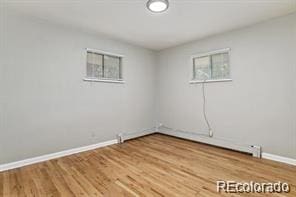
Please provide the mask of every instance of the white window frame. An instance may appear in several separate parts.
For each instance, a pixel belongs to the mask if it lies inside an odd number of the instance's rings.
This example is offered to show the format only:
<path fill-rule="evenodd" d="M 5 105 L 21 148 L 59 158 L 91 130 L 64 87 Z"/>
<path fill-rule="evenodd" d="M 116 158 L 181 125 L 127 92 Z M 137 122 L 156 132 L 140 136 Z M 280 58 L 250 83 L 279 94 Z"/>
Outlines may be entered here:
<path fill-rule="evenodd" d="M 201 53 L 194 55 L 191 56 L 191 64 L 190 66 L 192 74 L 191 75 L 191 80 L 188 82 L 191 84 L 202 83 L 219 82 L 225 82 L 232 81 L 231 73 L 230 60 L 230 48 L 222 48 L 224 49 L 220 49 L 207 52 L 203 53 Z M 224 79 L 215 79 L 199 80 L 195 80 L 194 77 L 194 59 L 196 58 L 208 56 L 215 55 L 221 53 L 228 53 L 229 59 L 228 61 L 229 65 L 230 78 Z"/>
<path fill-rule="evenodd" d="M 108 52 L 101 50 L 94 49 L 88 48 L 86 48 L 86 62 L 87 60 L 87 54 L 88 52 L 93 53 L 95 53 L 103 56 L 106 55 L 115 57 L 120 58 L 120 72 L 121 78 L 119 79 L 113 79 L 101 78 L 103 79 L 90 78 L 86 76 L 83 80 L 85 81 L 92 82 L 97 82 L 114 83 L 125 83 L 125 81 L 123 79 L 123 61 L 124 55 L 113 53 Z"/>

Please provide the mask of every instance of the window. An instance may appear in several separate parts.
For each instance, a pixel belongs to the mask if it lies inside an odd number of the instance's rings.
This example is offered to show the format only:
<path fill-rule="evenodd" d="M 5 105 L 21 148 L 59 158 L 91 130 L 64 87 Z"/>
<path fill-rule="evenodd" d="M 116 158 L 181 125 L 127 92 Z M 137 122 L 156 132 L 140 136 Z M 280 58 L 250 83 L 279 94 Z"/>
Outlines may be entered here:
<path fill-rule="evenodd" d="M 86 76 L 85 80 L 88 81 L 93 81 L 112 82 L 123 82 L 122 75 L 122 56 L 120 55 L 115 55 L 95 50 L 91 50 L 87 49 L 87 59 L 86 72 Z"/>
<path fill-rule="evenodd" d="M 231 80 L 230 74 L 229 57 L 229 49 L 222 49 L 224 50 L 220 50 L 198 55 L 193 57 L 193 77 L 192 82 L 211 81 L 227 81 Z"/>

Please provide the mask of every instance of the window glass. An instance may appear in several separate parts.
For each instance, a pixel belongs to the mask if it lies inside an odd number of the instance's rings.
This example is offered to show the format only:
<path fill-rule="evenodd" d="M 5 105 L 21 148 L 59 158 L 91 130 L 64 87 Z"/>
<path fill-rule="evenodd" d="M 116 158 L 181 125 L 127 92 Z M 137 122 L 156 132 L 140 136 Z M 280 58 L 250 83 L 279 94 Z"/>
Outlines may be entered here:
<path fill-rule="evenodd" d="M 200 57 L 197 57 L 193 59 L 193 80 L 209 80 L 230 79 L 230 74 L 229 57 L 229 53 L 227 52 L 220 52 L 222 53 L 211 54 L 213 55 L 208 55 Z"/>
<path fill-rule="evenodd" d="M 116 79 L 120 79 L 121 78 L 120 73 L 120 59 L 121 58 L 112 56 L 104 55 L 104 78 Z"/>
<path fill-rule="evenodd" d="M 218 54 L 212 55 L 212 79 L 226 79 L 230 78 L 229 66 L 228 62 L 228 53 L 222 53 Z"/>
<path fill-rule="evenodd" d="M 103 56 L 99 54 L 93 53 L 87 53 L 87 77 L 92 78 L 102 78 L 103 76 Z"/>
<path fill-rule="evenodd" d="M 208 56 L 204 56 L 206 57 L 202 57 L 196 58 L 194 60 L 194 78 L 200 80 L 202 80 L 209 79 L 211 74 L 211 70 L 210 65 L 211 67 L 210 61 L 210 57 Z"/>
<path fill-rule="evenodd" d="M 87 65 L 86 72 L 87 78 L 92 79 L 99 79 L 106 80 L 104 79 L 111 80 L 122 80 L 121 65 L 121 61 L 122 61 L 121 57 L 114 56 L 110 55 L 101 54 L 94 52 L 88 51 L 87 54 Z"/>

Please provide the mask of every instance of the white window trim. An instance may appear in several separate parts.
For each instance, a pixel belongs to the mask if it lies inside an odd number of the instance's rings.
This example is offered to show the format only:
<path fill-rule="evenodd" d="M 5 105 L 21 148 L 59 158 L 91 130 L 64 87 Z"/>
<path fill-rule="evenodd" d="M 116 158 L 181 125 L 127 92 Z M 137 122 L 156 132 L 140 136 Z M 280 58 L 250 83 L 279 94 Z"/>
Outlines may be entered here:
<path fill-rule="evenodd" d="M 121 79 L 116 80 L 112 79 L 103 79 L 89 78 L 88 79 L 87 77 L 82 80 L 84 81 L 93 82 L 97 82 L 112 83 L 121 83 L 121 84 L 125 83 L 125 81 Z"/>
<path fill-rule="evenodd" d="M 88 52 L 91 52 L 103 55 L 107 55 L 121 58 L 121 76 L 123 73 L 123 57 L 125 57 L 124 55 L 120 54 L 112 53 L 101 50 L 96 49 L 86 48 L 86 56 Z M 84 81 L 91 82 L 96 82 L 113 83 L 120 83 L 122 84 L 126 82 L 122 79 L 124 78 L 116 79 L 104 79 L 92 78 L 86 77 L 82 80 Z"/>
<path fill-rule="evenodd" d="M 104 55 L 108 55 L 112 56 L 119 57 L 123 58 L 125 56 L 121 54 L 112 53 L 101 50 L 96 49 L 86 48 L 86 52 L 91 52 L 98 53 Z"/>
<path fill-rule="evenodd" d="M 210 79 L 208 80 L 192 80 L 188 82 L 191 84 L 205 83 L 218 82 L 225 82 L 234 81 L 231 79 Z"/>
<path fill-rule="evenodd" d="M 207 52 L 201 53 L 196 54 L 191 56 L 192 61 L 194 58 L 195 58 L 207 56 L 217 54 L 219 53 L 230 52 L 231 49 L 229 48 L 222 48 L 224 49 L 220 49 Z"/>
<path fill-rule="evenodd" d="M 193 71 L 193 66 L 192 64 L 195 58 L 204 57 L 204 56 L 208 56 L 216 54 L 223 53 L 227 52 L 229 56 L 229 66 L 231 69 L 230 65 L 230 54 L 231 48 L 222 48 L 224 49 L 219 49 L 207 52 L 195 54 L 191 56 L 191 61 L 190 68 L 191 72 L 194 72 Z M 233 81 L 231 75 L 232 77 L 231 70 L 232 69 L 229 70 L 230 74 L 230 78 L 228 79 L 217 79 L 199 80 L 195 80 L 193 79 L 188 82 L 191 84 L 205 83 L 220 82 L 226 82 Z M 193 78 L 193 73 L 192 73 L 191 74 L 191 78 Z"/>

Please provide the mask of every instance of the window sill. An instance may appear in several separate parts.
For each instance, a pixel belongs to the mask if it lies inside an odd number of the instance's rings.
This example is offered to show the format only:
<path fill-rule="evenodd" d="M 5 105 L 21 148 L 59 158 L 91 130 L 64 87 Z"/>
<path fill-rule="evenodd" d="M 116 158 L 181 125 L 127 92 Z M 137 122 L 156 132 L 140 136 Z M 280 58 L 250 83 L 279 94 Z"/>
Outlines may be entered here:
<path fill-rule="evenodd" d="M 110 83 L 118 83 L 122 84 L 126 82 L 123 80 L 119 80 L 105 79 L 96 79 L 88 78 L 84 78 L 83 81 L 93 82 L 97 82 Z"/>
<path fill-rule="evenodd" d="M 233 80 L 231 79 L 210 79 L 208 80 L 192 80 L 188 82 L 191 84 L 206 83 L 221 82 L 229 82 Z"/>

